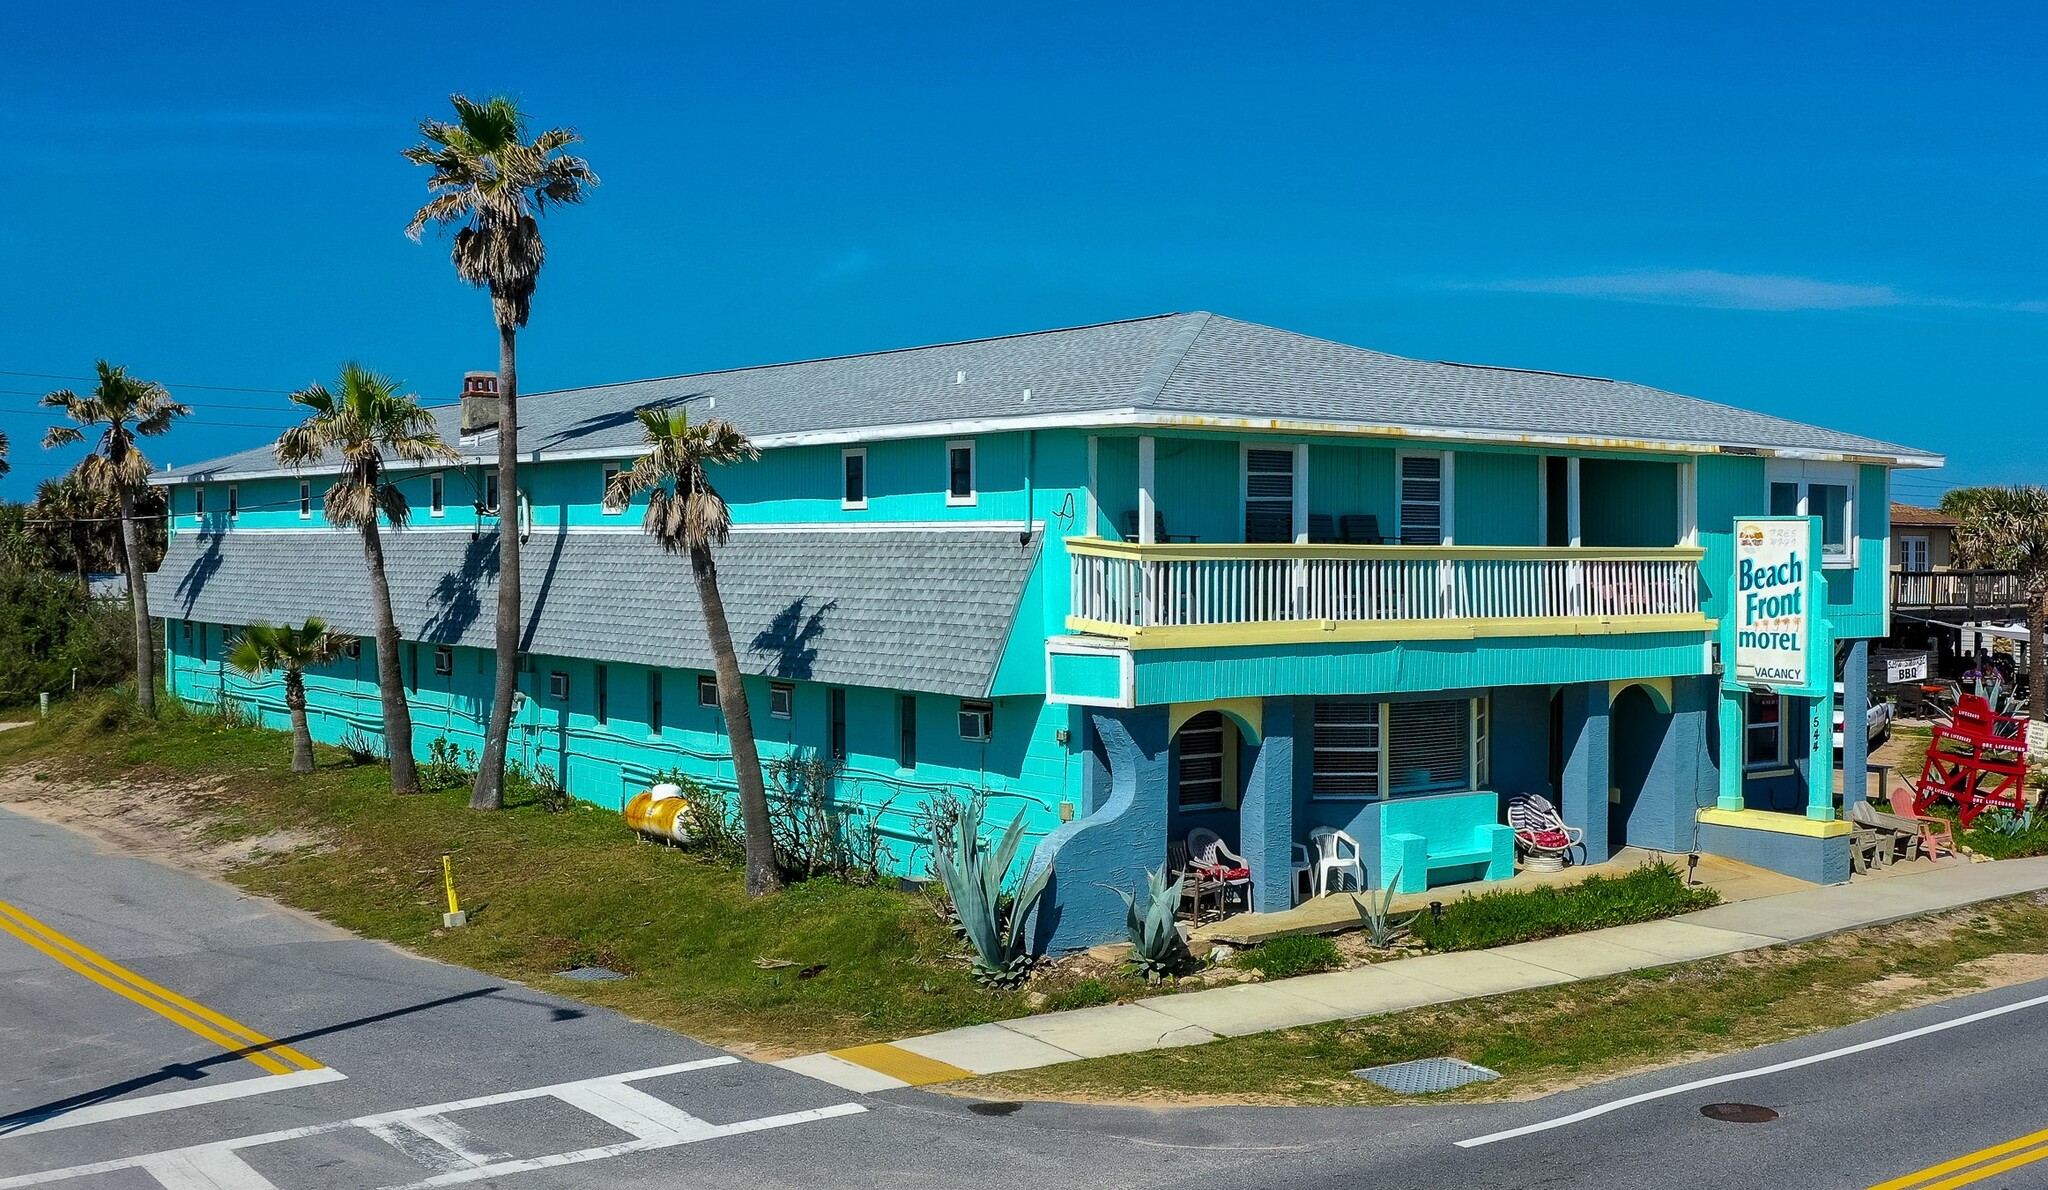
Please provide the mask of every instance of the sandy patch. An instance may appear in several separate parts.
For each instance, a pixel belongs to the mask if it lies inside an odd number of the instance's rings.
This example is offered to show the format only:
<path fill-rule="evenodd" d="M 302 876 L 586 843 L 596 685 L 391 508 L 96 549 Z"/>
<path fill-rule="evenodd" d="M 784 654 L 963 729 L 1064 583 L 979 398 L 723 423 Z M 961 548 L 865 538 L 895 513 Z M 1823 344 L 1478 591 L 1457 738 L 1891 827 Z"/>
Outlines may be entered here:
<path fill-rule="evenodd" d="M 220 875 L 265 856 L 327 846 L 321 836 L 305 830 L 283 829 L 246 837 L 222 839 L 217 829 L 223 820 L 208 804 L 220 787 L 94 782 L 50 774 L 40 780 L 17 771 L 0 773 L 0 807 L 92 836 L 113 850 L 208 875 Z"/>

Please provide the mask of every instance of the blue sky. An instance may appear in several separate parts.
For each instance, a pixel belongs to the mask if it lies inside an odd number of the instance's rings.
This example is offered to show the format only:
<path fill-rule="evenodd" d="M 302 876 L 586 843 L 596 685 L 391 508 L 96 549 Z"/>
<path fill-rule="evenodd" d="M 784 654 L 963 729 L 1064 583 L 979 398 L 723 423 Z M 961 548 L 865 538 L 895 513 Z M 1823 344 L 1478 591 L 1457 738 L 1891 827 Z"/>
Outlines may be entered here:
<path fill-rule="evenodd" d="M 424 181 L 397 153 L 452 91 L 514 93 L 539 121 L 577 126 L 604 187 L 548 224 L 549 261 L 520 357 L 525 391 L 981 336 L 1199 307 L 1406 355 L 1617 376 L 1946 452 L 1950 468 L 1901 478 L 1901 494 L 1930 503 L 1949 483 L 2039 480 L 2048 338 L 2044 21 L 2038 7 L 1724 6 L 1685 15 L 1661 5 L 658 5 L 528 5 L 506 1 L 440 28 L 419 5 L 16 5 L 0 16 L 0 100 L 15 148 L 0 207 L 0 423 L 13 439 L 15 470 L 0 495 L 19 499 L 71 457 L 41 452 L 34 395 L 106 356 L 167 383 L 203 413 L 152 451 L 171 464 L 264 442 L 290 417 L 278 395 L 193 388 L 291 390 L 359 358 L 439 400 L 496 354 L 486 299 L 455 281 L 442 243 L 412 244 L 400 234 Z"/>

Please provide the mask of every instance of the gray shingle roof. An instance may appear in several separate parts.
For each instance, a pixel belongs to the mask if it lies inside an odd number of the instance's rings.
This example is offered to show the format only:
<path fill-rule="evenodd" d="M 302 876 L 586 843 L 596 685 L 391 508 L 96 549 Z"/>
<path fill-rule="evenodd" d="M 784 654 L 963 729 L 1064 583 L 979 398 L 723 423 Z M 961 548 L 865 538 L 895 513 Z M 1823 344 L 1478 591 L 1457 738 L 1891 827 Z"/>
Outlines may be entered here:
<path fill-rule="evenodd" d="M 679 404 L 727 417 L 765 446 L 784 436 L 875 431 L 952 422 L 1051 418 L 1068 425 L 1093 425 L 1117 414 L 1176 415 L 1398 431 L 1495 440 L 1585 438 L 1612 444 L 1717 445 L 1928 461 L 1927 452 L 1633 384 L 1540 372 L 1412 360 L 1206 313 L 1190 313 L 902 350 L 531 394 L 521 397 L 521 446 L 527 450 L 632 453 L 641 443 L 635 408 Z M 268 452 L 259 449 L 180 471 L 176 479 L 274 468 Z M 454 406 L 441 410 L 445 431 L 453 431 Z"/>
<path fill-rule="evenodd" d="M 976 697 L 988 690 L 1040 543 L 1020 544 L 1016 530 L 949 529 L 858 532 L 810 530 L 737 531 L 717 553 L 721 590 L 742 669 L 755 674 Z M 708 671 L 712 663 L 687 559 L 666 554 L 644 533 L 576 531 L 536 533 L 522 548 L 522 588 L 530 653 Z M 317 614 L 340 632 L 371 635 L 368 588 L 359 540 L 351 531 L 249 531 L 218 534 L 177 533 L 149 588 L 152 615 L 228 624 L 299 622 Z M 384 535 L 395 618 L 404 639 L 491 649 L 498 551 L 495 531 L 472 540 L 467 532 L 417 529 Z"/>

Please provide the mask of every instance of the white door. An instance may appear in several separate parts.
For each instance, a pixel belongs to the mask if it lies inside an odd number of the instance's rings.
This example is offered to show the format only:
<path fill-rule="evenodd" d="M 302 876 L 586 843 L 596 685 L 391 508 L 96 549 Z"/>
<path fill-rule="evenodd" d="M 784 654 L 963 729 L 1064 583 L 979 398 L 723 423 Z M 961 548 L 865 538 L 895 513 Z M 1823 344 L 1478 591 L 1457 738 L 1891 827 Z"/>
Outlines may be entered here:
<path fill-rule="evenodd" d="M 1923 536 L 1901 536 L 1899 540 L 1900 554 L 1899 564 L 1903 570 L 1912 573 L 1926 573 L 1931 569 L 1930 558 L 1929 537 Z"/>

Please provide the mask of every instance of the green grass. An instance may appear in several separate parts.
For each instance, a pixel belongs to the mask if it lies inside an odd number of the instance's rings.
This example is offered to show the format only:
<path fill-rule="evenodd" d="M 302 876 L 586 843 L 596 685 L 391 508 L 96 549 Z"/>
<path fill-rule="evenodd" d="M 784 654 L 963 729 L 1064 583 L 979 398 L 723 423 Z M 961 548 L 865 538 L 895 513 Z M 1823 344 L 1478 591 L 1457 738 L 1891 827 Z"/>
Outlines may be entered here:
<path fill-rule="evenodd" d="M 1426 913 L 1414 920 L 1413 936 L 1437 951 L 1481 949 L 1565 934 L 1654 920 L 1715 905 L 1720 897 L 1711 887 L 1688 887 L 1677 868 L 1660 861 L 1617 876 L 1595 875 L 1570 886 L 1491 891 L 1448 902 L 1439 918 Z"/>
<path fill-rule="evenodd" d="M 1987 975 L 1964 964 L 1997 955 L 2039 956 L 2048 946 L 2048 905 L 2028 897 L 1804 944 L 1395 1014 L 991 1076 L 948 1089 L 999 1099 L 1043 1097 L 1181 1102 L 1209 1099 L 1238 1102 L 1325 1104 L 1409 1102 L 1349 1076 L 1355 1068 L 1426 1057 L 1457 1056 L 1500 1071 L 1504 1079 L 1425 1100 L 1511 1097 L 1686 1058 L 1747 1048 L 1862 1020 L 1911 1003 L 1984 986 Z M 2038 976 L 2033 968 L 2012 978 Z"/>
<path fill-rule="evenodd" d="M 1234 966 L 1260 971 L 1268 980 L 1325 971 L 1343 966 L 1344 959 L 1333 941 L 1323 935 L 1301 934 L 1276 937 L 1231 959 Z"/>
<path fill-rule="evenodd" d="M 311 830 L 326 846 L 268 857 L 231 872 L 232 882 L 355 930 L 429 955 L 611 1006 L 711 1041 L 793 1051 L 887 1039 L 1030 1013 L 1035 1005 L 1026 992 L 991 992 L 974 985 L 960 956 L 964 949 L 923 895 L 814 879 L 767 899 L 746 898 L 737 869 L 675 849 L 637 842 L 616 813 L 585 807 L 553 814 L 519 800 L 497 814 L 468 811 L 465 789 L 397 799 L 381 766 L 352 766 L 338 749 L 321 748 L 319 771 L 303 778 L 288 773 L 289 741 L 282 733 L 228 725 L 162 699 L 160 723 L 147 724 L 120 698 L 83 699 L 38 726 L 0 733 L 0 768 L 72 779 L 111 780 L 136 789 L 194 788 L 205 841 L 253 838 L 284 827 Z M 1036 980 L 1031 990 L 1079 1004 L 1142 994 L 1142 982 L 1112 975 L 1092 982 Z M 440 856 L 450 852 L 469 927 L 443 932 Z M 628 972 L 629 980 L 594 985 L 559 982 L 553 973 L 589 962 Z"/>

